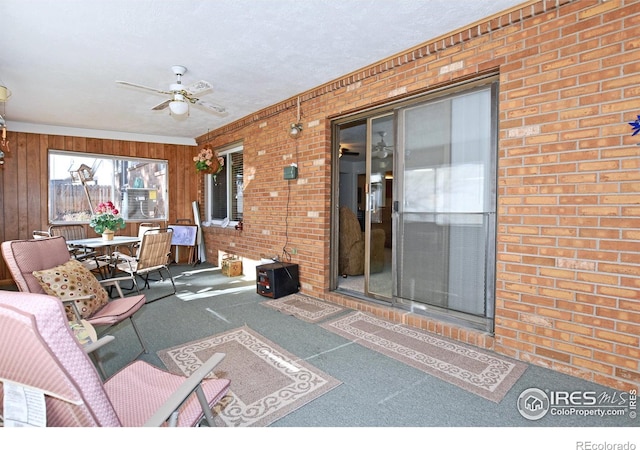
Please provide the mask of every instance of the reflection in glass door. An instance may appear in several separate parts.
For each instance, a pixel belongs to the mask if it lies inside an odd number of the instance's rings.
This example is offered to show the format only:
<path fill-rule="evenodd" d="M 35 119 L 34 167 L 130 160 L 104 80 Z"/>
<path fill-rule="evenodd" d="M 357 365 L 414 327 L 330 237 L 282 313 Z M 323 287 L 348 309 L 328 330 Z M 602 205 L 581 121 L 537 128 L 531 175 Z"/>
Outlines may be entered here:
<path fill-rule="evenodd" d="M 339 175 L 338 206 L 337 211 L 339 219 L 337 238 L 338 242 L 338 268 L 337 288 L 357 294 L 389 302 L 391 301 L 393 289 L 392 255 L 393 239 L 392 210 L 393 198 L 393 172 L 394 146 L 393 113 L 387 113 L 373 118 L 363 118 L 341 124 L 337 128 L 338 145 L 337 149 Z"/>

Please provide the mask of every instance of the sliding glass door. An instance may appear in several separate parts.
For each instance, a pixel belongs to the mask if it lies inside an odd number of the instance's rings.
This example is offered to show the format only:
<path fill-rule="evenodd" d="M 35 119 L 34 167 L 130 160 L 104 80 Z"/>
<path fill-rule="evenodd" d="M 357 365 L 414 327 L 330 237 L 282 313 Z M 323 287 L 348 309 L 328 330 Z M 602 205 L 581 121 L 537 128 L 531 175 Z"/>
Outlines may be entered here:
<path fill-rule="evenodd" d="M 476 317 L 480 323 L 488 324 L 493 316 L 496 192 L 496 94 L 494 84 L 398 110 L 398 149 L 395 175 L 398 201 L 394 203 L 396 223 L 395 246 L 397 283 L 396 302 L 418 308 L 422 305 L 448 312 Z"/>
<path fill-rule="evenodd" d="M 341 221 L 336 236 L 341 255 L 336 288 L 408 310 L 459 318 L 477 328 L 491 330 L 493 326 L 495 277 L 497 126 L 497 82 L 487 82 L 423 99 L 416 99 L 336 125 L 339 178 L 339 194 L 335 201 L 339 205 Z M 342 220 L 347 208 L 354 224 Z M 360 238 L 361 233 L 364 241 L 352 244 L 352 237 Z"/>

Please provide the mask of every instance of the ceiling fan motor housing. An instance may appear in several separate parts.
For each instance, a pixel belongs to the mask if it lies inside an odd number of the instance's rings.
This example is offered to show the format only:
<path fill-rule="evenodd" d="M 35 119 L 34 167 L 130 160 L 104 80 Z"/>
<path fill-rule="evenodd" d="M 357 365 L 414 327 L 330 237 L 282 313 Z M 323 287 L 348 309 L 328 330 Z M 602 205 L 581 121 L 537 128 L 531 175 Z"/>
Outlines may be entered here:
<path fill-rule="evenodd" d="M 177 65 L 173 65 L 172 68 L 173 73 L 178 76 L 183 76 L 186 72 L 187 69 L 183 66 Z"/>

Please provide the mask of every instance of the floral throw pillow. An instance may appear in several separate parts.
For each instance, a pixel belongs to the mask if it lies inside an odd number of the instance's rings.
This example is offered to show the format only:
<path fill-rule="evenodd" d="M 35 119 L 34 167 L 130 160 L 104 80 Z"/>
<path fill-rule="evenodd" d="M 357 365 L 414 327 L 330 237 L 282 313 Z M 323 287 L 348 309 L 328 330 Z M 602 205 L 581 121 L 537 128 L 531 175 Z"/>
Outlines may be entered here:
<path fill-rule="evenodd" d="M 108 294 L 93 274 L 80 263 L 76 260 L 70 260 L 65 263 L 50 269 L 32 272 L 34 276 L 38 280 L 43 289 L 47 294 L 55 296 L 63 300 L 77 299 L 75 303 L 83 319 L 91 317 L 94 313 L 102 308 L 108 301 Z M 73 308 L 70 304 L 65 306 L 66 313 L 69 320 L 76 320 Z M 93 296 L 84 300 L 79 297 Z"/>

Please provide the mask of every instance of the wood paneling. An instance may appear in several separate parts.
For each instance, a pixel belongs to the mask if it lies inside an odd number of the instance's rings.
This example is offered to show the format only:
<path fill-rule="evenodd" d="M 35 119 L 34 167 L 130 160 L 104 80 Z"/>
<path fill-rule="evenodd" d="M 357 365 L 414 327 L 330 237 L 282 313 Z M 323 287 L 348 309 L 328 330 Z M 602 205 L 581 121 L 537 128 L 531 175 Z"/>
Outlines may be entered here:
<path fill-rule="evenodd" d="M 10 152 L 6 154 L 5 163 L 0 170 L 0 241 L 31 238 L 33 230 L 45 230 L 49 227 L 48 218 L 48 149 L 66 150 L 107 155 L 161 159 L 167 160 L 169 164 L 169 214 L 168 223 L 173 223 L 178 218 L 192 218 L 191 202 L 198 199 L 198 178 L 192 164 L 193 158 L 197 152 L 197 147 L 149 143 L 27 133 L 16 133 L 8 131 L 7 137 L 10 143 Z M 4 260 L 0 258 L 0 283 L 10 283 L 11 277 L 5 265 Z M 137 234 L 137 223 L 130 223 L 122 233 Z M 88 229 L 88 236 L 93 232 Z"/>

